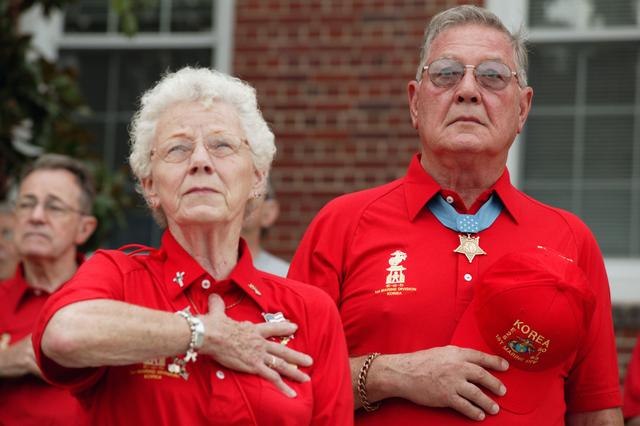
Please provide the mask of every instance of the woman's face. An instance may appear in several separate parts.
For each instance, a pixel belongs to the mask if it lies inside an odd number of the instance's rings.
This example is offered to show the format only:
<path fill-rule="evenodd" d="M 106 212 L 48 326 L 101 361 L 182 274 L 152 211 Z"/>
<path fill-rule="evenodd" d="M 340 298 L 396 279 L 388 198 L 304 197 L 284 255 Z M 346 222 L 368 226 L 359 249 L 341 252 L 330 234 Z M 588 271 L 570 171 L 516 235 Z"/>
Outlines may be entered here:
<path fill-rule="evenodd" d="M 184 226 L 216 222 L 223 223 L 242 221 L 246 204 L 263 179 L 263 175 L 255 169 L 250 151 L 235 108 L 223 102 L 216 102 L 207 107 L 198 102 L 183 102 L 172 105 L 163 112 L 158 121 L 152 146 L 151 169 L 150 177 L 142 181 L 146 195 L 153 207 L 161 207 L 165 214 L 169 225 Z"/>

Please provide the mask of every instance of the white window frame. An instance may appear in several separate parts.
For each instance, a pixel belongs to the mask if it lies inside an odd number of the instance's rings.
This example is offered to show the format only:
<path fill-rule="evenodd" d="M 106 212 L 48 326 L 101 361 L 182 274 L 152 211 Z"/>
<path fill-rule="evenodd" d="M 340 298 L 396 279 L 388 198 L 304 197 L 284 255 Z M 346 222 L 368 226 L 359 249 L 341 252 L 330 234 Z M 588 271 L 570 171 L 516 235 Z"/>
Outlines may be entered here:
<path fill-rule="evenodd" d="M 631 304 L 640 303 L 640 258 L 629 258 L 607 257 L 605 261 L 610 283 L 612 302 L 616 304 Z M 527 29 L 530 43 L 557 42 L 602 41 L 640 41 L 640 33 L 637 28 L 619 28 L 617 29 L 573 29 L 569 30 L 553 29 Z M 486 0 L 485 7 L 500 17 L 508 28 L 513 31 L 528 24 L 529 0 Z M 511 148 L 509 155 L 508 165 L 514 184 L 520 183 L 523 172 L 521 168 L 523 152 L 520 148 L 523 137 L 519 137 Z M 637 121 L 635 127 L 638 133 L 639 124 Z M 636 96 L 640 96 L 640 89 L 639 87 Z"/>

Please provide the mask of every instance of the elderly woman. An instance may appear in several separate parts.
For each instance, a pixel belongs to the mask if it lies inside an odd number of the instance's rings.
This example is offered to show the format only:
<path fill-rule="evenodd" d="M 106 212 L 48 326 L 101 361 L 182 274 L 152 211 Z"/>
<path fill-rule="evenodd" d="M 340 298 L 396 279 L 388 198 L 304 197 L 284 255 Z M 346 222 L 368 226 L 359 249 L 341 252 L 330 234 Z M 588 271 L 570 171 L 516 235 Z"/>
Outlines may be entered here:
<path fill-rule="evenodd" d="M 258 110 L 254 89 L 239 80 L 211 70 L 186 68 L 168 75 L 144 95 L 132 125 L 131 166 L 153 215 L 166 228 L 160 249 L 144 247 L 127 254 L 121 251 L 98 251 L 46 305 L 33 339 L 38 362 L 46 378 L 73 390 L 90 411 L 91 424 L 288 425 L 351 425 L 353 405 L 345 341 L 336 308 L 324 293 L 309 286 L 255 270 L 246 243 L 239 237 L 243 220 L 253 201 L 261 195 L 275 150 L 273 135 Z"/>

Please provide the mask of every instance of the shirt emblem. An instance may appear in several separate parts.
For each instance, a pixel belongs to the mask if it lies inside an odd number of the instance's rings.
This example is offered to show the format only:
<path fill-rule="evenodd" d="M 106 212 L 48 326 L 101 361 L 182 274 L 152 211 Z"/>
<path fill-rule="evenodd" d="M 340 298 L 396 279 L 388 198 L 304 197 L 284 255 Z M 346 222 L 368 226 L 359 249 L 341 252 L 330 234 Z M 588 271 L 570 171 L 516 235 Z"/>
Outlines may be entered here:
<path fill-rule="evenodd" d="M 400 296 L 411 292 L 415 292 L 417 288 L 407 285 L 407 276 L 405 273 L 408 268 L 402 263 L 407 260 L 408 256 L 407 253 L 401 250 L 396 250 L 389 254 L 389 257 L 387 261 L 388 267 L 386 267 L 385 286 L 374 291 L 374 294 L 385 294 L 388 296 Z"/>
<path fill-rule="evenodd" d="M 181 288 L 184 286 L 184 281 L 183 283 L 185 272 L 181 271 L 182 272 L 176 272 L 176 274 L 174 278 L 173 277 L 173 282 L 178 284 Z"/>
<path fill-rule="evenodd" d="M 404 272 L 407 268 L 399 264 L 407 259 L 407 254 L 399 250 L 392 253 L 388 261 L 390 266 L 386 269 L 389 272 L 386 278 L 386 284 L 388 285 L 395 284 L 404 285 L 405 281 L 405 277 Z"/>

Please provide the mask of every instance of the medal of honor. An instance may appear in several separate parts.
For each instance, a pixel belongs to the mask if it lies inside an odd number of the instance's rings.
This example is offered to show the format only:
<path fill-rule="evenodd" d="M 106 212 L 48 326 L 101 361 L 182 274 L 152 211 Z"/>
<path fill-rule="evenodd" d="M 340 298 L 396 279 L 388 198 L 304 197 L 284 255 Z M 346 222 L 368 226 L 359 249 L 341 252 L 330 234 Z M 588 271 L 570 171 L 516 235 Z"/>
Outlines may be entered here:
<path fill-rule="evenodd" d="M 472 263 L 475 256 L 480 255 L 484 255 L 488 254 L 479 246 L 479 241 L 480 237 L 473 237 L 470 235 L 459 235 L 459 239 L 460 243 L 458 247 L 453 251 L 457 253 L 464 254 L 470 263 Z"/>

